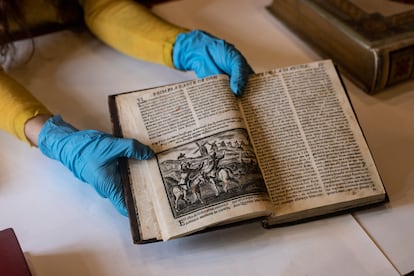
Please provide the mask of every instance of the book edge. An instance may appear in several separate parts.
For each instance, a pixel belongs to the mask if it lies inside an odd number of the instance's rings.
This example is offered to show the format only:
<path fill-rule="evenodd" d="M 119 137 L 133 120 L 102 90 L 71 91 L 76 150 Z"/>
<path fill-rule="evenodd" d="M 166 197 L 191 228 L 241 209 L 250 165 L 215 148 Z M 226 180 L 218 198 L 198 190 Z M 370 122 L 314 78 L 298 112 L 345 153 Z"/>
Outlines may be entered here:
<path fill-rule="evenodd" d="M 135 210 L 135 206 L 134 199 L 132 193 L 131 184 L 129 176 L 128 159 L 124 157 L 119 159 L 118 163 L 123 189 L 125 202 L 128 214 L 128 216 L 133 243 L 136 244 L 152 243 L 160 240 L 155 238 L 153 239 L 143 239 L 139 228 L 140 223 L 138 215 Z M 119 121 L 118 110 L 116 106 L 116 96 L 124 93 L 109 95 L 108 98 L 108 103 L 110 115 L 113 131 L 113 135 L 116 137 L 123 138 L 122 129 Z M 132 91 L 130 92 L 124 92 L 127 93 L 131 93 L 136 91 Z"/>

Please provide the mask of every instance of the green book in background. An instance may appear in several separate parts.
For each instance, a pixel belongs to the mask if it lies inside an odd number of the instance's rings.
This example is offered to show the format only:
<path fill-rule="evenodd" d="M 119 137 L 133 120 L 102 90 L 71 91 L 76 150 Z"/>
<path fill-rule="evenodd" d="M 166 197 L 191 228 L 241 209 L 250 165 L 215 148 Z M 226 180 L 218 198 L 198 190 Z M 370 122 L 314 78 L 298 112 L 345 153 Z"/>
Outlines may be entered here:
<path fill-rule="evenodd" d="M 308 44 L 323 57 L 332 59 L 339 67 L 342 72 L 364 90 L 369 93 L 375 93 L 394 85 L 414 78 L 414 4 L 410 4 L 409 1 L 396 1 L 382 0 L 376 1 L 354 0 L 274 0 L 268 8 L 273 15 Z"/>

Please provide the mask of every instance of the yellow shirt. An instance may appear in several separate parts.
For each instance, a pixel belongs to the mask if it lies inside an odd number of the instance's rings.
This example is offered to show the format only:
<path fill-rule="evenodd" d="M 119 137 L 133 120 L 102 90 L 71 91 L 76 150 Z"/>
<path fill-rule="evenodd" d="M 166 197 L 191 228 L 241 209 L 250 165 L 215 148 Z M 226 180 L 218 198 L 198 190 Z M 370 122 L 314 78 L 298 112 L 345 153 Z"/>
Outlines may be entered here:
<path fill-rule="evenodd" d="M 131 0 L 80 0 L 84 13 L 85 22 L 89 29 L 101 40 L 118 51 L 135 58 L 166 65 L 172 67 L 172 50 L 175 39 L 178 34 L 187 30 L 168 23 L 155 15 L 141 5 Z M 0 69 L 0 129 L 10 133 L 20 139 L 29 143 L 24 133 L 24 124 L 31 118 L 39 114 L 46 114 L 51 113 L 25 89 L 3 71 Z M 54 10 L 46 7 L 39 13 L 30 12 L 27 21 L 32 24 L 40 24 L 46 22 L 56 22 L 58 19 Z M 30 1 L 31 5 L 26 8 L 37 9 L 43 0 Z"/>
<path fill-rule="evenodd" d="M 24 2 L 23 13 L 24 13 L 27 24 L 31 29 L 44 25 L 52 24 L 57 23 L 62 23 L 59 18 L 57 12 L 54 7 L 47 2 L 49 0 L 28 0 Z M 20 26 L 13 21 L 10 21 L 10 29 L 11 33 L 20 31 Z"/>

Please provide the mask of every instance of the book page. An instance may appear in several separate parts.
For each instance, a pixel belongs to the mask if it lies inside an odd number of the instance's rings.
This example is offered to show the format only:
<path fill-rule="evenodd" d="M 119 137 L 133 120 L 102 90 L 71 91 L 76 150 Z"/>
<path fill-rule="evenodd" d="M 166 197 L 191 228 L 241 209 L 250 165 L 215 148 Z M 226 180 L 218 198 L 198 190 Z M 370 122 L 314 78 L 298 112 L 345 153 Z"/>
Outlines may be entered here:
<path fill-rule="evenodd" d="M 129 173 L 131 190 L 134 202 L 135 208 L 135 213 L 138 218 L 138 223 L 139 231 L 142 240 L 149 240 L 153 239 L 157 240 L 161 239 L 161 232 L 159 228 L 159 224 L 157 219 L 155 213 L 154 205 L 152 199 L 152 195 L 150 187 L 147 186 L 152 182 L 151 176 L 147 174 L 149 163 L 137 160 L 129 160 L 129 172 L 133 171 L 133 174 Z"/>
<path fill-rule="evenodd" d="M 243 110 L 264 178 L 274 205 L 274 216 L 286 219 L 292 213 L 300 213 L 304 216 L 311 215 L 314 209 L 322 212 L 321 207 L 328 206 L 333 209 L 347 208 L 355 202 L 384 199 L 385 192 L 371 156 L 339 78 L 333 65 L 329 60 L 279 69 L 250 77 L 242 102 Z"/>
<path fill-rule="evenodd" d="M 270 202 L 239 107 L 236 97 L 230 91 L 228 78 L 221 75 L 148 90 L 116 95 L 116 103 L 118 107 L 119 119 L 124 137 L 132 137 L 152 147 L 157 157 L 147 162 L 135 162 L 130 167 L 130 173 L 135 182 L 146 181 L 154 208 L 161 235 L 164 240 L 191 233 L 212 225 L 270 214 Z M 142 196 L 141 189 L 134 189 L 137 199 Z M 141 223 L 146 220 L 139 214 Z M 145 166 L 144 170 L 136 167 Z"/>

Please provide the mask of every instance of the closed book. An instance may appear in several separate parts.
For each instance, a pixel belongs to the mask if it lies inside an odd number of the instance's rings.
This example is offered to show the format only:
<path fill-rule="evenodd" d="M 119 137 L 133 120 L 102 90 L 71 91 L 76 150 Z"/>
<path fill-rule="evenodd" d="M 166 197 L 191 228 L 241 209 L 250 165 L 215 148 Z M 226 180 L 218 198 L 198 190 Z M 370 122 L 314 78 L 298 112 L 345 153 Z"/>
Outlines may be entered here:
<path fill-rule="evenodd" d="M 10 228 L 0 231 L 0 275 L 11 276 L 28 276 L 32 275 L 29 268 L 24 255 L 14 231 L 12 228 Z"/>
<path fill-rule="evenodd" d="M 324 58 L 332 59 L 339 67 L 340 71 L 368 93 L 375 93 L 414 78 L 414 5 L 396 1 L 328 0 L 275 0 L 267 7 L 271 13 L 320 55 Z"/>

